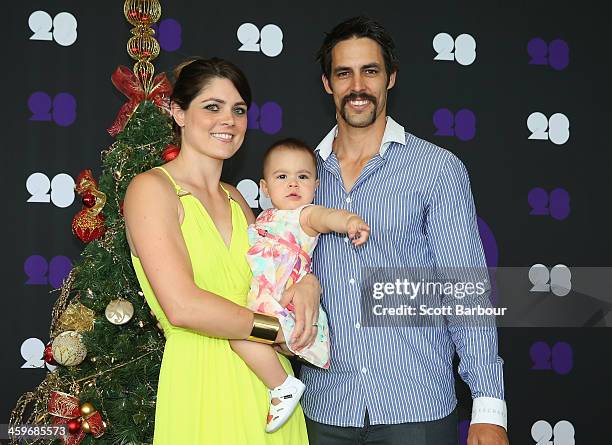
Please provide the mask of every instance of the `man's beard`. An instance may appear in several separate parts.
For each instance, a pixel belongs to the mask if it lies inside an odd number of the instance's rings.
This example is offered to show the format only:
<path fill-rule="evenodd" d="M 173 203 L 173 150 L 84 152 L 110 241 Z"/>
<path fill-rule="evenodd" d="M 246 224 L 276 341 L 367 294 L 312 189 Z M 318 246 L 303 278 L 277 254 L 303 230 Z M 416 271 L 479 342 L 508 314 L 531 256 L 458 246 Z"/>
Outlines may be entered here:
<path fill-rule="evenodd" d="M 373 96 L 363 93 L 352 93 L 349 95 L 344 97 L 341 104 L 340 113 L 345 122 L 352 127 L 361 128 L 367 127 L 371 125 L 376 121 L 377 115 L 376 113 L 378 108 L 377 103 L 377 99 Z M 349 115 L 346 110 L 349 101 L 354 100 L 358 100 L 360 99 L 364 99 L 369 101 L 373 106 L 373 110 L 368 114 L 362 114 L 350 116 Z"/>

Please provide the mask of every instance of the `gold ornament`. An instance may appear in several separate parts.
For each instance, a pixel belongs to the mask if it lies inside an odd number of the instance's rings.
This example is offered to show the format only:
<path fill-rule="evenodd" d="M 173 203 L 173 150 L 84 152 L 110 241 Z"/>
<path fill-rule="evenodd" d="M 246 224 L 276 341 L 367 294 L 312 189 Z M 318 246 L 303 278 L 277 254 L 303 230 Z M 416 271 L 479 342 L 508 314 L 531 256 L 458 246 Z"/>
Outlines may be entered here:
<path fill-rule="evenodd" d="M 90 426 L 87 420 L 82 420 L 81 424 L 81 428 L 83 432 L 88 433 L 90 432 Z"/>
<path fill-rule="evenodd" d="M 93 330 L 95 316 L 93 311 L 79 302 L 75 302 L 70 304 L 60 316 L 54 332 L 75 331 L 81 333 Z"/>
<path fill-rule="evenodd" d="M 96 410 L 92 404 L 88 402 L 82 404 L 80 408 L 81 414 L 84 418 L 88 418 L 96 412 Z"/>
<path fill-rule="evenodd" d="M 130 321 L 133 316 L 134 312 L 134 307 L 129 301 L 122 298 L 117 299 L 113 300 L 107 305 L 105 312 L 106 317 L 109 322 L 115 325 L 122 325 Z"/>
<path fill-rule="evenodd" d="M 124 3 L 124 14 L 129 23 L 135 26 L 131 31 L 134 36 L 130 38 L 127 44 L 127 52 L 136 62 L 133 69 L 134 73 L 140 81 L 147 95 L 151 90 L 154 71 L 154 67 L 151 61 L 159 55 L 160 47 L 156 39 L 152 37 L 154 30 L 149 26 L 158 21 L 161 16 L 161 8 L 159 0 L 126 0 Z"/>
<path fill-rule="evenodd" d="M 53 341 L 52 346 L 53 359 L 60 364 L 66 366 L 74 366 L 80 364 L 86 358 L 87 351 L 81 340 L 81 336 L 78 332 L 72 331 L 66 331 L 57 336 Z"/>
<path fill-rule="evenodd" d="M 99 215 L 107 200 L 106 194 L 99 190 L 98 182 L 95 179 L 91 170 L 87 169 L 81 172 L 78 177 L 75 186 L 75 191 L 82 196 L 90 192 L 95 198 L 95 203 L 90 209 L 92 217 Z"/>

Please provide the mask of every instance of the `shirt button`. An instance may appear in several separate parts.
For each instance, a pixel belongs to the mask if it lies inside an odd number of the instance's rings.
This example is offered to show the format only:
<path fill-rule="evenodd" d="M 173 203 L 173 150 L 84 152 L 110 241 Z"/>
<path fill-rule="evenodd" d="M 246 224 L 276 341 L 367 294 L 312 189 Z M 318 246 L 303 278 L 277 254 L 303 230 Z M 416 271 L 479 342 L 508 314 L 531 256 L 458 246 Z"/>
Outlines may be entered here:
<path fill-rule="evenodd" d="M 365 374 L 366 374 L 368 370 L 367 369 L 366 367 L 363 367 L 361 370 L 362 373 Z"/>
<path fill-rule="evenodd" d="M 354 278 L 350 278 L 349 283 L 350 284 L 352 285 L 355 284 L 355 280 Z"/>
<path fill-rule="evenodd" d="M 349 238 L 348 237 L 344 237 L 345 244 L 346 243 L 350 242 L 349 241 Z"/>
<path fill-rule="evenodd" d="M 350 197 L 346 197 L 346 202 L 349 203 L 351 202 L 351 198 Z"/>
<path fill-rule="evenodd" d="M 356 329 L 359 329 L 361 326 L 359 322 L 356 322 L 358 323 L 354 323 L 356 324 L 354 325 Z"/>

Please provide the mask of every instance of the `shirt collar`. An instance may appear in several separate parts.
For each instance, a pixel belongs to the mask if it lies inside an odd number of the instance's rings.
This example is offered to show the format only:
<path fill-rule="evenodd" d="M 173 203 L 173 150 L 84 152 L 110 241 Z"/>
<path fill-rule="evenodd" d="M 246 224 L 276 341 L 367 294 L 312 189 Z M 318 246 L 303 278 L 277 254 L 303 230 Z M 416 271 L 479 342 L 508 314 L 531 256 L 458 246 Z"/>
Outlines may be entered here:
<path fill-rule="evenodd" d="M 384 156 L 385 153 L 389 145 L 394 142 L 398 143 L 402 145 L 406 145 L 406 137 L 404 127 L 397 123 L 390 116 L 386 116 L 386 125 L 379 152 L 380 156 Z M 331 129 L 331 130 L 322 140 L 315 149 L 324 161 L 328 158 L 332 151 L 332 144 L 337 135 L 338 129 L 338 124 Z"/>

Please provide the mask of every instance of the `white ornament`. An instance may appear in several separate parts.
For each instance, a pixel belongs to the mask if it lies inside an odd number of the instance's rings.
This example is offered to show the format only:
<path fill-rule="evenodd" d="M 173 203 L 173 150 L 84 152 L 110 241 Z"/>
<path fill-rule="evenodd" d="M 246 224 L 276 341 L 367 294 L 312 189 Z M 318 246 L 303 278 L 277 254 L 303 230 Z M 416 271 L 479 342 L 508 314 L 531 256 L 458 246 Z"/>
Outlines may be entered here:
<path fill-rule="evenodd" d="M 134 312 L 134 308 L 132 304 L 127 300 L 120 298 L 110 302 L 107 306 L 105 312 L 106 317 L 109 322 L 115 325 L 122 325 L 130 321 L 133 316 Z"/>
<path fill-rule="evenodd" d="M 87 354 L 87 350 L 81 340 L 82 338 L 78 332 L 74 331 L 65 331 L 59 335 L 53 340 L 52 347 L 53 359 L 60 364 L 66 366 L 74 366 L 83 362 Z"/>

